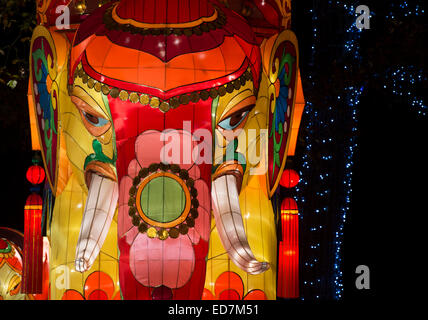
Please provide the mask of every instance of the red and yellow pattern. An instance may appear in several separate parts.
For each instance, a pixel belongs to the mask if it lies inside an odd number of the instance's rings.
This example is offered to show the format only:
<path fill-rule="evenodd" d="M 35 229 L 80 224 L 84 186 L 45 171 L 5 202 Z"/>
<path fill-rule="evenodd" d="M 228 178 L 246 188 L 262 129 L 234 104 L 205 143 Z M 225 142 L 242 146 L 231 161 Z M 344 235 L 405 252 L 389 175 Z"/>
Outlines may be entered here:
<path fill-rule="evenodd" d="M 214 294 L 209 290 L 205 288 L 202 296 L 202 300 L 267 300 L 265 293 L 259 289 L 255 289 L 250 291 L 244 295 L 244 285 L 242 280 L 239 275 L 233 272 L 227 271 L 223 273 L 216 279 L 214 287 Z"/>
<path fill-rule="evenodd" d="M 113 281 L 105 272 L 97 271 L 90 274 L 86 279 L 84 285 L 84 289 L 83 294 L 76 290 L 72 289 L 66 290 L 62 296 L 62 300 L 121 300 L 120 293 L 116 288 Z"/>

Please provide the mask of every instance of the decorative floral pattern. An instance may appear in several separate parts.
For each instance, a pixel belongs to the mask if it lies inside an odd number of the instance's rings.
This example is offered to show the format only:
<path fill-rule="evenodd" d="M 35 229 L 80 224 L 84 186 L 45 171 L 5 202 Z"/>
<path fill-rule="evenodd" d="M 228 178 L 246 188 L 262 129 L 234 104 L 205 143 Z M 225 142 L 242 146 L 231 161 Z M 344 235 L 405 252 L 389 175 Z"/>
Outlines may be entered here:
<path fill-rule="evenodd" d="M 158 237 L 151 237 L 148 230 L 142 233 L 129 214 L 130 207 L 133 203 L 129 192 L 134 185 L 134 179 L 139 179 L 138 175 L 143 168 L 147 168 L 152 164 L 166 163 L 167 153 L 164 148 L 165 143 L 161 143 L 161 131 L 149 130 L 141 134 L 137 139 L 135 145 L 136 158 L 130 161 L 127 172 L 129 173 L 120 180 L 118 234 L 120 239 L 125 237 L 127 243 L 131 246 L 129 254 L 130 268 L 136 280 L 147 287 L 156 287 L 163 285 L 173 289 L 182 287 L 189 281 L 195 266 L 195 255 L 193 245 L 197 245 L 202 237 L 203 241 L 208 241 L 210 230 L 210 194 L 207 185 L 200 177 L 200 170 L 196 164 L 187 164 L 182 157 L 170 165 L 175 164 L 188 175 L 197 191 L 197 216 L 190 225 L 186 219 L 186 230 L 178 229 L 179 233 L 176 238 L 168 237 L 162 240 Z M 176 131 L 180 139 L 179 150 L 183 150 L 183 145 L 191 146 L 194 151 L 197 146 L 193 140 L 191 134 L 184 131 Z M 160 226 L 147 226 L 158 233 L 163 231 Z M 156 171 L 161 172 L 160 164 Z"/>
<path fill-rule="evenodd" d="M 56 55 L 54 40 L 46 29 L 39 27 L 38 32 L 39 36 L 34 38 L 31 44 L 30 69 L 31 75 L 30 80 L 32 103 L 36 117 L 37 128 L 39 132 L 42 156 L 45 162 L 46 174 L 52 189 L 55 190 L 57 177 L 56 175 L 58 143 L 58 106 L 59 88 L 56 81 L 57 73 L 56 66 L 59 62 Z"/>
<path fill-rule="evenodd" d="M 83 294 L 76 290 L 72 289 L 66 290 L 62 297 L 62 300 L 121 300 L 120 291 L 116 292 L 114 283 L 110 276 L 105 273 L 101 271 L 97 271 L 92 273 L 87 277 L 84 285 Z"/>
<path fill-rule="evenodd" d="M 226 271 L 221 274 L 216 280 L 214 288 L 214 294 L 209 290 L 205 288 L 203 292 L 202 300 L 268 300 L 265 294 L 261 289 L 250 290 L 244 297 L 244 285 L 242 280 L 239 275 L 234 272 Z"/>

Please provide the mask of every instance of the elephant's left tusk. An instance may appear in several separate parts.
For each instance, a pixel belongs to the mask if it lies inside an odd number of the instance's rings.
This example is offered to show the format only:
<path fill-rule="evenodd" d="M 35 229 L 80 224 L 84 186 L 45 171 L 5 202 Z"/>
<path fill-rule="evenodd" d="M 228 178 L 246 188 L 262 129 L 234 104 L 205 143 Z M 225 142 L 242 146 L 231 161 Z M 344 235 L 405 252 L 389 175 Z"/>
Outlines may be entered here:
<path fill-rule="evenodd" d="M 232 174 L 225 174 L 215 179 L 212 183 L 212 196 L 213 212 L 220 239 L 230 259 L 241 269 L 250 274 L 257 274 L 265 272 L 270 266 L 268 262 L 257 261 L 249 245 L 245 231 L 239 201 L 239 196 L 236 176 Z"/>
<path fill-rule="evenodd" d="M 106 237 L 111 224 L 112 219 L 114 215 L 118 199 L 118 183 L 108 178 L 101 176 L 96 173 L 92 173 L 90 186 L 81 225 L 80 232 L 76 248 L 75 265 L 75 269 L 80 272 L 88 271 L 98 255 Z"/>

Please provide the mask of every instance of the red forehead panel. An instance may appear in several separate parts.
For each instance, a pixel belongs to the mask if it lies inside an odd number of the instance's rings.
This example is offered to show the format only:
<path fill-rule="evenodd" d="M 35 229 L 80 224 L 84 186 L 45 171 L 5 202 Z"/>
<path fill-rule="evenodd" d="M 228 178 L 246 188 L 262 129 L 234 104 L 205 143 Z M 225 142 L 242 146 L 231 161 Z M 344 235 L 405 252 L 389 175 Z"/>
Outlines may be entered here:
<path fill-rule="evenodd" d="M 254 79 L 259 79 L 260 65 L 260 54 L 256 39 L 250 27 L 243 18 L 214 1 L 192 0 L 175 0 L 163 1 L 141 0 L 123 0 L 118 3 L 110 3 L 96 10 L 81 24 L 74 40 L 70 64 L 70 83 L 76 67 L 84 55 L 91 68 L 102 77 L 120 80 L 132 84 L 139 84 L 159 89 L 164 92 L 175 88 L 225 77 L 241 68 L 245 60 L 250 61 Z M 223 83 L 228 79 L 222 79 Z"/>
<path fill-rule="evenodd" d="M 177 88 L 222 78 L 235 72 L 240 69 L 246 59 L 246 55 L 238 42 L 232 37 L 227 37 L 219 47 L 207 51 L 191 53 L 178 56 L 166 63 L 151 54 L 141 51 L 115 45 L 105 37 L 97 37 L 92 40 L 90 44 L 86 49 L 86 55 L 85 59 L 89 67 L 99 74 L 109 78 L 119 80 L 125 82 L 159 89 L 164 92 Z M 231 81 L 228 79 L 223 79 L 223 83 Z"/>
<path fill-rule="evenodd" d="M 198 0 L 147 0 L 143 1 L 127 0 L 122 0 L 117 7 L 117 14 L 123 19 L 132 17 L 132 20 L 138 22 L 156 24 L 181 24 L 195 21 L 203 17 L 209 17 L 214 14 L 215 10 L 210 2 Z"/>
<path fill-rule="evenodd" d="M 171 109 L 165 113 L 148 105 L 135 104 L 129 101 L 121 101 L 119 98 L 108 97 L 109 105 L 115 131 L 117 148 L 119 156 L 116 165 L 118 172 L 118 176 L 122 177 L 127 171 L 130 159 L 133 159 L 135 151 L 135 141 L 140 134 L 148 130 L 155 130 L 160 132 L 171 129 L 178 130 L 183 130 L 186 122 L 190 124 L 190 129 L 192 134 L 199 129 L 206 129 L 208 133 L 212 131 L 211 122 L 211 109 L 212 99 L 210 98 L 205 101 L 200 100 L 197 104 L 191 102 L 186 105 L 182 105 L 176 109 Z M 210 166 L 201 166 L 201 177 L 209 179 L 210 175 Z"/>

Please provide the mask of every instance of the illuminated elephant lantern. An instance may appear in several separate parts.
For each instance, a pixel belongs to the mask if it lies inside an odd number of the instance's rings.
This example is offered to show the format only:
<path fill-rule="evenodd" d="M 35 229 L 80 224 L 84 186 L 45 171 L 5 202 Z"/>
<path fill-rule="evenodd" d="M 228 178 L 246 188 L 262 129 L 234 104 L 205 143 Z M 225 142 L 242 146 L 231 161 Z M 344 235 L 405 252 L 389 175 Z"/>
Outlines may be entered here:
<path fill-rule="evenodd" d="M 222 286 L 222 290 L 236 290 L 240 297 L 276 299 L 276 260 L 277 248 L 276 223 L 270 199 L 278 185 L 289 148 L 298 76 L 298 51 L 296 38 L 291 31 L 285 30 L 259 43 L 246 20 L 219 2 L 196 0 L 182 1 L 123 0 L 108 3 L 95 10 L 80 23 L 60 32 L 53 27 L 38 26 L 34 32 L 31 49 L 31 76 L 29 90 L 33 131 L 40 137 L 32 142 L 42 153 L 55 202 L 48 229 L 51 246 L 51 295 L 53 299 L 72 297 L 79 293 L 84 296 L 84 282 L 95 272 L 108 278 L 109 298 L 118 297 L 119 287 L 122 299 L 202 299 L 222 298 L 214 284 L 225 274 L 240 278 L 239 290 Z"/>
<path fill-rule="evenodd" d="M 25 300 L 26 295 L 20 292 L 22 273 L 22 258 L 21 254 L 16 245 L 12 242 L 4 238 L 0 238 L 0 300 Z"/>
<path fill-rule="evenodd" d="M 35 294 L 27 294 L 22 291 L 23 259 L 23 250 L 24 235 L 20 232 L 16 230 L 4 227 L 0 227 L 0 300 L 47 300 L 48 296 L 48 278 L 43 279 L 42 288 L 42 292 Z M 48 270 L 48 255 L 43 253 L 43 271 L 47 276 Z M 47 249 L 47 244 L 45 240 L 44 244 Z"/>

